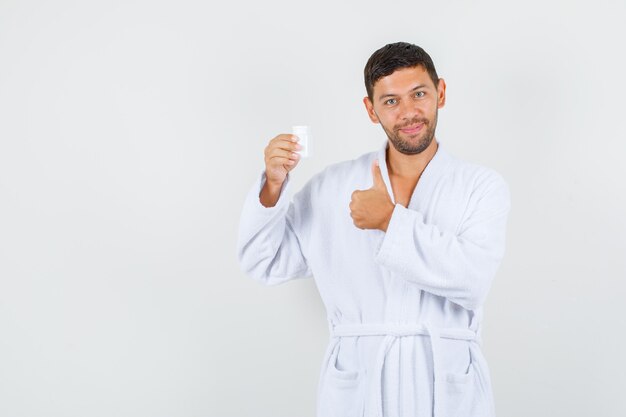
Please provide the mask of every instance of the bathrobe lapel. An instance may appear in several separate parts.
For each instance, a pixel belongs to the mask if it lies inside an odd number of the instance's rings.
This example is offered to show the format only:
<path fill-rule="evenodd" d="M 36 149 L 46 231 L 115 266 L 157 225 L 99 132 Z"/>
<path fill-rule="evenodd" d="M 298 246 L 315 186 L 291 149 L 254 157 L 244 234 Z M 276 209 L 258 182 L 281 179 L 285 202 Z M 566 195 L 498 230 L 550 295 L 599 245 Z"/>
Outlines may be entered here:
<path fill-rule="evenodd" d="M 445 150 L 442 148 L 442 144 L 438 140 L 438 148 L 435 154 L 425 168 L 410 198 L 409 203 L 407 208 L 411 208 L 416 209 L 422 195 L 428 195 L 428 188 L 431 187 L 437 177 L 445 172 L 443 168 L 447 162 L 449 157 Z M 395 198 L 389 177 L 388 168 L 386 162 L 386 151 L 389 145 L 387 138 L 379 149 L 377 156 L 381 169 L 381 173 L 389 194 L 394 205 L 396 204 Z"/>

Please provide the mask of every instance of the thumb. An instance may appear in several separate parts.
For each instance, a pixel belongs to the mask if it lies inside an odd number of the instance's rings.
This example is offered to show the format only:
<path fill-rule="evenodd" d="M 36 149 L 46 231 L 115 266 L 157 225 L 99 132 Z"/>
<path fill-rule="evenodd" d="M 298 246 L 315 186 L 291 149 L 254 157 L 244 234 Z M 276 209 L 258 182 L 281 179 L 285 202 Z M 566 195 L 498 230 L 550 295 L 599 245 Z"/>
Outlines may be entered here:
<path fill-rule="evenodd" d="M 373 186 L 372 188 L 384 189 L 386 192 L 386 186 L 384 182 L 380 168 L 378 159 L 375 159 L 372 164 L 372 168 Z"/>

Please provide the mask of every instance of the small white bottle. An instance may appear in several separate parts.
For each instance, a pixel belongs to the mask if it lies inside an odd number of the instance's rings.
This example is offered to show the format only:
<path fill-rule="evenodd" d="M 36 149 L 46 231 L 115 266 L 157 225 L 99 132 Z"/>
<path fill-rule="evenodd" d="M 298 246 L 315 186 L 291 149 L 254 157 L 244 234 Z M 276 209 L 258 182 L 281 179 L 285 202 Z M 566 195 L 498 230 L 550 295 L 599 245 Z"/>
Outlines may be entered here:
<path fill-rule="evenodd" d="M 304 126 L 292 126 L 292 133 L 300 139 L 298 142 L 302 147 L 302 150 L 297 151 L 302 159 L 310 158 L 312 154 L 311 150 L 312 140 L 311 130 L 309 126 Z"/>

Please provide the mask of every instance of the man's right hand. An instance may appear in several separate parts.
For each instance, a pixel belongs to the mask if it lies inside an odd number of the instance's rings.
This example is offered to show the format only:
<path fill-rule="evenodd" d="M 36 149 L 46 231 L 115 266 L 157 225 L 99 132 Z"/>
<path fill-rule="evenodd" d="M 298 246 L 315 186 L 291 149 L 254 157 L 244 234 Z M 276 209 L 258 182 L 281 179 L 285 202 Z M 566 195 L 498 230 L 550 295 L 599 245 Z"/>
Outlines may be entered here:
<path fill-rule="evenodd" d="M 276 186 L 281 186 L 285 180 L 287 173 L 297 166 L 300 158 L 299 154 L 295 152 L 301 149 L 301 145 L 297 143 L 298 138 L 294 135 L 290 134 L 281 134 L 270 140 L 264 152 L 265 156 L 266 174 L 267 182 Z"/>
<path fill-rule="evenodd" d="M 270 140 L 264 152 L 265 156 L 266 174 L 266 181 L 260 195 L 260 201 L 266 207 L 271 207 L 275 205 L 280 195 L 280 191 L 289 171 L 296 167 L 300 159 L 300 155 L 295 152 L 303 148 L 297 142 L 297 136 L 290 134 L 281 134 Z"/>

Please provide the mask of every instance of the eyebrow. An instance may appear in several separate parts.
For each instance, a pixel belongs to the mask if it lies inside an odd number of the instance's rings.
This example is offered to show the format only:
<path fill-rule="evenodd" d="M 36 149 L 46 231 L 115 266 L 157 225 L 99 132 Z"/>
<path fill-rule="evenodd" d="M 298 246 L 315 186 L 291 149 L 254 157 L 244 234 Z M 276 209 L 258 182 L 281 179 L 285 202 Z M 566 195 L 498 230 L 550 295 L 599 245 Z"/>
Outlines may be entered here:
<path fill-rule="evenodd" d="M 384 99 L 384 98 L 397 96 L 397 94 L 386 94 L 380 97 L 379 96 L 379 101 Z M 415 86 L 414 88 L 409 91 L 412 92 L 421 88 L 427 87 L 426 85 L 422 84 Z"/>

